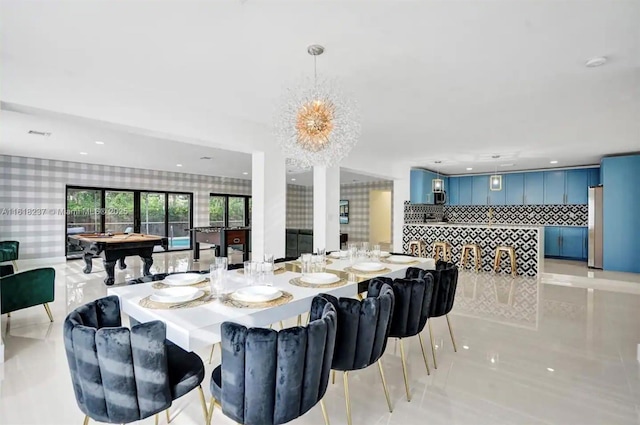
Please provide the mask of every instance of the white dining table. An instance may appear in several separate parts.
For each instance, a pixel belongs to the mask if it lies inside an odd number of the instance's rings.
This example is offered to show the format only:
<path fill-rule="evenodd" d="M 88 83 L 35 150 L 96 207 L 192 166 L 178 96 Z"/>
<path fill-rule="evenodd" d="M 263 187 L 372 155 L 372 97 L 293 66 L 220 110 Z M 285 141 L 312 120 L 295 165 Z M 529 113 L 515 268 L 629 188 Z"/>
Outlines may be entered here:
<path fill-rule="evenodd" d="M 329 288 L 311 288 L 296 286 L 288 282 L 302 274 L 291 271 L 286 271 L 272 276 L 269 283 L 281 290 L 289 292 L 293 297 L 291 301 L 285 304 L 264 308 L 243 308 L 228 306 L 217 300 L 196 307 L 167 309 L 154 309 L 141 306 L 139 301 L 154 293 L 153 282 L 108 288 L 107 294 L 119 296 L 121 311 L 130 317 L 142 323 L 155 320 L 163 321 L 166 325 L 166 338 L 187 351 L 194 351 L 221 341 L 220 327 L 223 322 L 230 321 L 242 324 L 249 327 L 262 327 L 309 312 L 312 300 L 317 294 L 326 293 L 338 297 L 357 297 L 359 282 L 376 276 L 357 276 L 356 280 L 347 282 L 344 286 Z M 391 271 L 380 275 L 395 278 L 404 277 L 407 267 L 433 268 L 433 260 L 424 258 L 415 258 L 419 262 L 410 265 L 396 264 L 384 264 Z M 250 284 L 244 276 L 236 270 L 229 270 L 226 276 L 225 292 L 230 292 Z M 327 265 L 327 271 L 342 271 L 353 264 L 348 260 L 331 259 L 331 264 Z"/>

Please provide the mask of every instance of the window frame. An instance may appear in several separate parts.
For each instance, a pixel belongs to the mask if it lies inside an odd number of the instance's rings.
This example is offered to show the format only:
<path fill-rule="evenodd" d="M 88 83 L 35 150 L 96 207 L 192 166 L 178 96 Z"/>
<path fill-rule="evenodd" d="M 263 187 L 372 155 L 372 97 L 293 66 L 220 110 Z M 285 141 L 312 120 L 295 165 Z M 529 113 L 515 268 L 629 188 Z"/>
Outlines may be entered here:
<path fill-rule="evenodd" d="M 215 193 L 211 192 L 209 200 L 209 206 L 212 197 L 221 197 L 225 198 L 225 205 L 224 226 L 222 227 L 229 228 L 229 198 L 244 198 L 244 223 L 243 227 L 250 227 L 251 223 L 250 210 L 250 201 L 252 197 L 251 195 L 238 194 L 228 193 Z M 210 223 L 211 225 L 211 218 Z"/>

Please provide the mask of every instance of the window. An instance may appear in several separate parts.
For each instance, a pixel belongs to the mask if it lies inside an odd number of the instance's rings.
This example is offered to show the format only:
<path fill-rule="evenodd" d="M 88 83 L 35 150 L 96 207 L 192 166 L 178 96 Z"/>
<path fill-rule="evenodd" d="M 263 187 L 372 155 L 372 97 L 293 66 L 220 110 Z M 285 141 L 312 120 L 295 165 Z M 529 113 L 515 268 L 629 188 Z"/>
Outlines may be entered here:
<path fill-rule="evenodd" d="M 78 187 L 68 186 L 66 206 L 66 235 L 82 233 L 103 233 L 130 232 L 159 235 L 168 238 L 169 250 L 191 249 L 190 233 L 185 230 L 192 227 L 193 217 L 193 198 L 191 193 L 178 193 L 174 192 Z M 67 257 L 72 258 L 83 254 L 73 245 L 67 244 Z"/>
<path fill-rule="evenodd" d="M 210 226 L 217 227 L 241 227 L 250 226 L 251 204 L 251 197 L 244 195 L 211 194 L 209 208 L 210 222 Z"/>

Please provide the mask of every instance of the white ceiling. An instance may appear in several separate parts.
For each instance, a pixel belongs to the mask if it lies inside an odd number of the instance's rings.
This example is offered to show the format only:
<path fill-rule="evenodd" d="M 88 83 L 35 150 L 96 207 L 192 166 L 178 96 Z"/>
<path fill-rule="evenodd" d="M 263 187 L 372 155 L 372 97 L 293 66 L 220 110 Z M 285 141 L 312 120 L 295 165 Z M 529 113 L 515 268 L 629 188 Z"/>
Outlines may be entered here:
<path fill-rule="evenodd" d="M 434 160 L 442 160 L 439 171 L 450 174 L 493 171 L 497 163 L 514 163 L 509 169 L 549 168 L 549 160 L 559 160 L 557 166 L 595 164 L 605 154 L 640 151 L 640 0 L 623 0 L 365 1 L 189 1 L 119 2 L 60 0 L 25 1 L 5 0 L 0 5 L 0 23 L 3 101 L 134 128 L 150 136 L 233 150 L 275 149 L 272 128 L 276 106 L 285 88 L 312 71 L 312 61 L 305 51 L 307 44 L 320 43 L 328 48 L 318 62 L 319 74 L 338 77 L 362 106 L 362 139 L 342 166 L 359 172 L 389 175 L 395 162 L 435 169 Z M 600 55 L 610 58 L 605 67 L 585 68 L 585 59 Z M 2 138 L 3 149 L 18 142 Z M 489 158 L 494 154 L 503 155 L 498 162 Z"/>

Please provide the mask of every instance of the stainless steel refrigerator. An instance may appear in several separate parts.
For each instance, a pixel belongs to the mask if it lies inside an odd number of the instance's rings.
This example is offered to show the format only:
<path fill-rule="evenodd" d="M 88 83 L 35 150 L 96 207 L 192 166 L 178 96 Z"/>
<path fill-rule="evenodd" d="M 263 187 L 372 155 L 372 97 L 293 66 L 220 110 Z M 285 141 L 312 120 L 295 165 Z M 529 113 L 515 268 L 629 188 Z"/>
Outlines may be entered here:
<path fill-rule="evenodd" d="M 603 186 L 599 186 L 594 186 L 589 188 L 588 197 L 588 267 L 592 268 L 603 269 Z"/>

